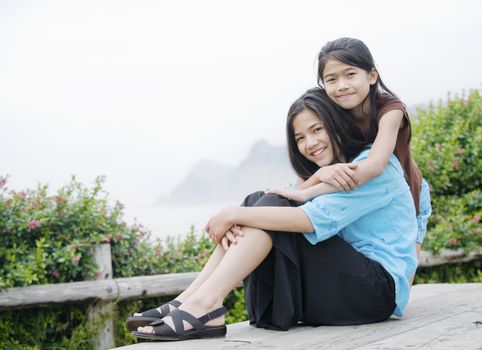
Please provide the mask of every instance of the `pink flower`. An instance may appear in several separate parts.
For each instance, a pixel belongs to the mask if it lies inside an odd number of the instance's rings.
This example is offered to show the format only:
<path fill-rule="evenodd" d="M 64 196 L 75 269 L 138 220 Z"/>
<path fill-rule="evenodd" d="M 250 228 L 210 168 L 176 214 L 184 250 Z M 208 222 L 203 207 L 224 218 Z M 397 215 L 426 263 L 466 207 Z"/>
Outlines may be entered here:
<path fill-rule="evenodd" d="M 477 224 L 480 220 L 480 216 L 478 215 L 474 215 L 474 216 L 471 221 L 473 224 Z"/>
<path fill-rule="evenodd" d="M 464 154 L 465 153 L 465 149 L 461 147 L 457 149 L 457 153 L 460 154 Z"/>
<path fill-rule="evenodd" d="M 115 208 L 119 210 L 123 210 L 125 207 L 126 206 L 122 203 L 118 201 L 117 200 L 115 207 Z"/>
<path fill-rule="evenodd" d="M 102 273 L 98 271 L 98 272 L 95 273 L 95 277 L 96 279 L 100 279 L 102 277 Z"/>
<path fill-rule="evenodd" d="M 155 253 L 156 256 L 161 256 L 162 255 L 162 251 L 160 250 L 156 250 Z"/>
<path fill-rule="evenodd" d="M 453 238 L 449 239 L 449 245 L 451 246 L 455 246 L 457 243 L 457 239 Z"/>
<path fill-rule="evenodd" d="M 57 205 L 61 205 L 65 204 L 66 201 L 64 197 L 60 196 L 56 196 L 55 199 L 55 203 L 56 201 Z"/>
<path fill-rule="evenodd" d="M 458 160 L 454 160 L 453 163 L 453 168 L 457 170 L 459 169 L 460 165 Z"/>
<path fill-rule="evenodd" d="M 73 264 L 77 264 L 79 261 L 81 257 L 80 255 L 76 255 L 72 257 L 71 261 Z"/>
<path fill-rule="evenodd" d="M 29 222 L 28 227 L 31 231 L 32 230 L 36 228 L 40 225 L 40 222 L 37 220 L 34 219 Z"/>
<path fill-rule="evenodd" d="M 5 186 L 7 182 L 7 177 L 0 177 L 0 188 Z"/>
<path fill-rule="evenodd" d="M 442 146 L 440 143 L 436 143 L 435 146 L 436 149 L 439 150 L 443 147 Z"/>
<path fill-rule="evenodd" d="M 54 271 L 50 274 L 55 278 L 59 278 L 60 277 L 60 273 L 58 271 Z"/>
<path fill-rule="evenodd" d="M 18 194 L 21 198 L 25 198 L 27 196 L 27 192 L 23 191 L 19 192 Z"/>

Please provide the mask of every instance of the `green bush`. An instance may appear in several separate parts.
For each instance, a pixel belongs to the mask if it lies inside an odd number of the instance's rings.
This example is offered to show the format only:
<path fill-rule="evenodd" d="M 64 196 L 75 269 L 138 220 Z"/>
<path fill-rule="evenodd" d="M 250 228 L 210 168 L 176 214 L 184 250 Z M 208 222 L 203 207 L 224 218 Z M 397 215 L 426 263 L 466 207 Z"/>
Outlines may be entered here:
<path fill-rule="evenodd" d="M 89 252 L 92 246 L 101 243 L 111 243 L 113 274 L 114 278 L 165 273 L 200 271 L 214 248 L 213 242 L 206 235 L 196 236 L 193 228 L 183 239 L 170 237 L 164 241 L 150 239 L 149 231 L 139 224 L 127 225 L 123 218 L 123 205 L 119 202 L 111 203 L 106 192 L 102 189 L 104 178 L 98 177 L 91 188 L 85 187 L 74 178 L 55 194 L 49 195 L 47 186 L 41 184 L 34 190 L 15 192 L 8 189 L 7 178 L 3 177 L 0 182 L 0 290 L 12 287 L 20 287 L 29 285 L 78 281 L 95 277 L 97 269 Z M 67 307 L 55 307 L 5 311 L 0 314 L 0 348 L 43 349 L 91 349 L 97 326 L 86 321 L 85 316 L 88 305 L 72 305 Z M 136 341 L 124 327 L 124 321 L 132 312 L 155 307 L 173 297 L 121 302 L 116 306 L 116 345 L 128 344 Z M 242 290 L 229 294 L 225 304 L 229 309 L 226 319 L 229 324 L 246 318 Z"/>
<path fill-rule="evenodd" d="M 412 148 L 414 157 L 424 176 L 431 185 L 431 191 L 433 212 L 429 221 L 427 235 L 422 249 L 437 253 L 442 248 L 463 248 L 467 250 L 476 251 L 482 246 L 482 231 L 480 220 L 482 213 L 482 99 L 479 91 L 473 91 L 467 96 L 451 98 L 444 107 L 440 102 L 437 107 L 431 106 L 425 110 L 420 110 L 413 122 Z"/>
<path fill-rule="evenodd" d="M 154 244 L 148 240 L 149 233 L 140 225 L 127 225 L 123 220 L 123 206 L 119 202 L 110 206 L 107 195 L 102 188 L 104 178 L 98 177 L 91 189 L 84 186 L 73 178 L 70 183 L 63 187 L 54 195 L 49 195 L 47 185 L 39 185 L 37 189 L 18 192 L 8 190 L 6 177 L 2 177 L 0 183 L 0 289 L 37 284 L 77 281 L 95 277 L 96 267 L 88 250 L 95 244 L 109 242 L 112 247 L 112 258 L 115 277 L 120 277 L 155 273 L 162 268 L 160 260 L 155 258 L 161 248 L 158 242 Z M 144 257 L 149 257 L 148 263 L 143 262 Z"/>

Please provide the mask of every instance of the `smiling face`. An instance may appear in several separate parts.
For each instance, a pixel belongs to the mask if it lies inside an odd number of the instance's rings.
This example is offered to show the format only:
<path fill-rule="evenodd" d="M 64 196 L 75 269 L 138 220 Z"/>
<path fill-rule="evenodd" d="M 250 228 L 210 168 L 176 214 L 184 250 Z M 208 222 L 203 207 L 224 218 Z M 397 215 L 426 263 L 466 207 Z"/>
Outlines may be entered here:
<path fill-rule="evenodd" d="M 370 91 L 370 86 L 376 83 L 378 75 L 377 71 L 373 69 L 369 72 L 355 66 L 349 65 L 337 60 L 331 59 L 324 64 L 322 78 L 327 93 L 331 100 L 343 108 L 351 111 L 354 116 L 363 116 L 370 107 L 365 101 Z"/>
<path fill-rule="evenodd" d="M 305 109 L 296 116 L 293 121 L 294 136 L 299 152 L 307 159 L 321 167 L 331 164 L 335 159 L 333 146 L 321 120 L 311 109 Z"/>

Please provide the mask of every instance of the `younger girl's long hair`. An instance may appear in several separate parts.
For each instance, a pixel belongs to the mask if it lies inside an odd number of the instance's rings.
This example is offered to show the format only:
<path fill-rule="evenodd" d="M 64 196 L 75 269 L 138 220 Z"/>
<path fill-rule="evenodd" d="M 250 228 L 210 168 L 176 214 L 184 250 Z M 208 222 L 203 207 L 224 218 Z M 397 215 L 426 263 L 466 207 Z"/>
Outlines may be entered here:
<path fill-rule="evenodd" d="M 374 69 L 376 69 L 373 57 L 367 46 L 362 41 L 357 39 L 344 37 L 329 42 L 323 46 L 318 56 L 318 85 L 323 88 L 323 73 L 326 63 L 330 60 L 336 60 L 344 63 L 348 65 L 354 66 L 364 70 L 369 73 Z M 374 141 L 378 130 L 377 115 L 377 101 L 381 94 L 385 92 L 395 97 L 396 96 L 383 82 L 378 71 L 378 77 L 376 83 L 370 86 L 369 94 L 364 101 L 363 104 L 368 100 L 370 101 L 370 128 L 368 137 L 370 142 Z"/>
<path fill-rule="evenodd" d="M 354 117 L 331 101 L 324 89 L 316 87 L 309 90 L 305 93 L 292 104 L 288 112 L 286 127 L 289 158 L 292 166 L 298 176 L 306 180 L 319 169 L 319 166 L 305 158 L 300 152 L 295 139 L 294 132 L 293 122 L 297 115 L 307 109 L 315 113 L 322 122 L 336 154 L 334 154 L 335 158 L 333 164 L 342 161 L 343 157 L 349 162 L 358 155 L 368 144 L 361 131 L 357 126 Z"/>

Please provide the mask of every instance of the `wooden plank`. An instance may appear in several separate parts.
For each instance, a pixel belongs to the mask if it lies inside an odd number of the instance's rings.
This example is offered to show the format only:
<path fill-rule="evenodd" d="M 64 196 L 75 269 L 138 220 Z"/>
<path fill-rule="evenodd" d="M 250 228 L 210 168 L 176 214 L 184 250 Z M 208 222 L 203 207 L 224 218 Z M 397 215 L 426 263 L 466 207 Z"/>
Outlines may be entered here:
<path fill-rule="evenodd" d="M 366 325 L 338 327 L 297 327 L 285 332 L 269 331 L 248 326 L 247 322 L 228 326 L 228 336 L 224 339 L 208 339 L 169 343 L 141 343 L 120 348 L 124 350 L 152 350 L 161 347 L 165 349 L 198 349 L 202 350 L 231 349 L 317 349 L 389 349 L 420 348 L 424 345 L 431 349 L 482 349 L 482 327 L 477 327 L 473 322 L 482 321 L 482 283 L 478 284 L 455 284 L 417 285 L 412 288 L 413 298 L 410 303 L 405 317 L 401 319 L 393 318 L 385 322 Z M 435 334 L 427 338 L 426 333 Z M 446 348 L 445 344 L 453 344 Z M 423 297 L 416 297 L 420 293 Z M 445 337 L 444 332 L 449 332 Z"/>
<path fill-rule="evenodd" d="M 12 288 L 0 293 L 0 310 L 23 308 L 42 306 L 47 306 L 52 304 L 81 302 L 98 299 L 107 300 L 117 300 L 117 286 L 114 280 L 103 280 L 101 281 L 87 281 L 33 286 L 16 288 Z"/>
<path fill-rule="evenodd" d="M 195 278 L 198 274 L 198 272 L 192 272 L 188 273 L 184 273 L 144 276 L 125 278 L 119 278 L 115 280 L 119 290 L 119 299 L 123 300 L 124 299 L 153 297 L 175 295 L 180 294 Z"/>
<path fill-rule="evenodd" d="M 183 273 L 123 278 L 107 280 L 87 281 L 52 284 L 13 288 L 0 293 L 0 310 L 47 306 L 54 304 L 82 302 L 87 302 L 95 300 L 112 301 L 134 298 L 151 297 L 169 295 L 176 295 L 183 291 L 192 281 L 198 273 Z"/>
<path fill-rule="evenodd" d="M 463 248 L 459 248 L 455 250 L 447 249 L 441 249 L 440 254 L 435 255 L 429 252 L 421 251 L 419 255 L 419 267 L 427 267 L 438 266 L 446 264 L 454 263 L 467 262 L 475 260 L 480 260 L 482 257 L 482 250 L 468 253 Z"/>
<path fill-rule="evenodd" d="M 450 315 L 450 317 L 435 323 L 426 325 L 395 336 L 372 343 L 358 349 L 365 350 L 403 349 L 412 348 L 435 349 L 453 349 L 476 350 L 482 348 L 482 327 L 475 325 L 474 320 L 482 320 L 482 309 L 480 306 L 478 309 L 460 314 Z"/>

